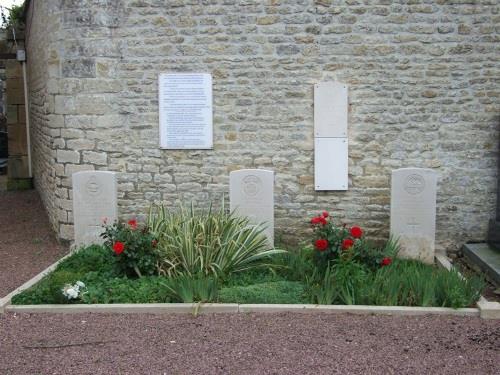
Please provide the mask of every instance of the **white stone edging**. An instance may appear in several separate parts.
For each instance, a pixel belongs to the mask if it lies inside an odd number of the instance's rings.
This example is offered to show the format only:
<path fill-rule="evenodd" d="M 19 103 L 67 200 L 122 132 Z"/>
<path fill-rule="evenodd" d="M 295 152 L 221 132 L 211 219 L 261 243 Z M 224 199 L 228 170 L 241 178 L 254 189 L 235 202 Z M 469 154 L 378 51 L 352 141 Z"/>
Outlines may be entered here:
<path fill-rule="evenodd" d="M 5 308 L 5 312 L 26 313 L 141 313 L 190 313 L 194 314 L 215 313 L 266 313 L 289 312 L 302 312 L 347 313 L 365 315 L 402 315 L 409 316 L 433 314 L 434 315 L 479 316 L 481 312 L 476 308 L 466 308 L 458 309 L 435 307 L 412 307 L 388 306 L 342 305 L 285 304 L 244 304 L 192 303 L 159 303 L 155 304 L 92 304 L 56 305 L 10 305 Z"/>

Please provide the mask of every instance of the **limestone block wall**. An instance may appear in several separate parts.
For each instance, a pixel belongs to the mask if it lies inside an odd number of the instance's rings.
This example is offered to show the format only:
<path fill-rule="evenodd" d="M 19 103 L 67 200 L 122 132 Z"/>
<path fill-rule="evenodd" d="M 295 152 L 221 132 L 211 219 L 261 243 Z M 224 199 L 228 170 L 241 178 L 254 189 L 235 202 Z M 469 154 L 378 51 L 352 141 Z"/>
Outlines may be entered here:
<path fill-rule="evenodd" d="M 22 66 L 17 60 L 5 60 L 5 74 L 7 113 L 6 112 L 7 120 L 8 152 L 8 179 L 14 184 L 16 180 L 29 178 L 29 168 L 26 129 L 26 116 L 25 107 L 24 84 Z"/>
<path fill-rule="evenodd" d="M 31 143 L 32 151 L 33 182 L 40 195 L 47 210 L 50 221 L 55 231 L 63 238 L 67 238 L 68 234 L 61 233 L 61 225 L 68 222 L 68 213 L 73 208 L 67 190 L 63 185 L 62 179 L 65 175 L 65 166 L 57 161 L 57 148 L 66 146 L 61 136 L 64 132 L 64 117 L 55 113 L 54 97 L 61 83 L 59 55 L 59 41 L 65 37 L 60 29 L 62 18 L 62 13 L 59 1 L 30 1 L 26 24 L 26 43 Z"/>
<path fill-rule="evenodd" d="M 364 226 L 373 238 L 385 238 L 389 232 L 390 170 L 409 166 L 434 168 L 438 174 L 437 248 L 453 252 L 467 240 L 484 240 L 495 206 L 499 120 L 499 58 L 498 27 L 500 20 L 498 0 L 445 1 L 239 0 L 181 0 L 163 1 L 131 0 L 47 0 L 32 7 L 28 54 L 30 61 L 31 98 L 36 103 L 31 109 L 36 145 L 35 179 L 61 237 L 72 239 L 71 173 L 84 168 L 119 171 L 119 205 L 123 216 L 143 213 L 153 200 L 164 200 L 172 205 L 179 201 L 216 202 L 228 191 L 229 171 L 240 168 L 264 168 L 276 171 L 275 200 L 277 239 L 295 240 L 308 230 L 307 218 L 320 210 L 329 209 L 339 220 Z M 159 150 L 157 80 L 159 72 L 211 72 L 214 79 L 214 150 L 207 151 Z M 349 84 L 349 190 L 345 192 L 314 192 L 313 178 L 313 84 L 324 80 L 337 80 Z"/>

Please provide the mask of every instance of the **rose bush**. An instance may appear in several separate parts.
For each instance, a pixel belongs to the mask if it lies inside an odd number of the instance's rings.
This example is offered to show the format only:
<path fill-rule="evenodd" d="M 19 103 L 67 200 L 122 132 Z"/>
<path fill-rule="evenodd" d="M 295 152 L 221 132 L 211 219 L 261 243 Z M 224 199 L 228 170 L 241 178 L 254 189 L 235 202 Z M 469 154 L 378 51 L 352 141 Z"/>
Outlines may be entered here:
<path fill-rule="evenodd" d="M 349 228 L 346 224 L 336 224 L 328 211 L 324 211 L 320 214 L 310 219 L 310 223 L 313 229 L 314 236 L 313 240 L 314 248 L 317 250 L 315 256 L 316 265 L 323 271 L 332 262 L 342 259 L 355 261 L 372 269 L 376 269 L 382 266 L 387 266 L 391 264 L 394 254 L 390 254 L 392 248 L 396 245 L 389 241 L 387 246 L 383 248 L 378 248 L 365 239 L 364 232 L 362 228 L 356 225 Z"/>
<path fill-rule="evenodd" d="M 111 225 L 105 226 L 105 230 L 101 237 L 105 240 L 104 245 L 112 251 L 118 259 L 118 264 L 124 273 L 128 276 L 136 276 L 141 277 L 147 275 L 152 275 L 157 273 L 158 254 L 157 249 L 157 240 L 147 227 L 140 229 L 136 220 L 132 219 L 125 223 L 118 222 Z"/>

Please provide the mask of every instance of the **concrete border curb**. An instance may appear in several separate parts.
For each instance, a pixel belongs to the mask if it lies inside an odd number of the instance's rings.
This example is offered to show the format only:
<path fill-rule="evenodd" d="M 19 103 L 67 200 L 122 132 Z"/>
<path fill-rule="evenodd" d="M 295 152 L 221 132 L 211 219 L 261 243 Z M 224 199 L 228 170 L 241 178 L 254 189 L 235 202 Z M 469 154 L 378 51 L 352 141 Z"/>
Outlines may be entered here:
<path fill-rule="evenodd" d="M 471 316 L 479 316 L 479 310 L 476 308 L 466 308 L 458 309 L 435 307 L 418 307 L 396 306 L 380 306 L 358 305 L 287 305 L 243 304 L 239 306 L 239 312 L 314 312 L 337 313 L 345 313 L 365 315 L 429 315 L 427 314 L 440 315 Z"/>
<path fill-rule="evenodd" d="M 309 313 L 313 312 L 332 313 L 347 313 L 365 315 L 397 315 L 404 316 L 427 315 L 480 316 L 480 310 L 476 308 L 468 308 L 458 309 L 434 307 L 411 307 L 387 306 L 341 305 L 324 305 L 290 304 L 221 304 L 211 303 L 207 304 L 187 303 L 160 303 L 158 304 L 99 304 L 89 305 L 85 304 L 71 305 L 10 305 L 5 308 L 5 312 L 26 313 L 137 313 L 168 314 L 174 313 L 181 314 L 189 313 L 193 314 L 216 313 L 259 313 L 296 312 Z"/>
<path fill-rule="evenodd" d="M 481 297 L 477 304 L 478 307 L 480 312 L 480 317 L 484 319 L 500 319 L 500 303 L 498 302 L 491 302 L 487 301 L 484 297 Z"/>
<path fill-rule="evenodd" d="M 213 313 L 238 313 L 238 304 L 221 304 L 175 303 L 158 303 L 156 304 L 86 304 L 64 305 L 10 305 L 5 308 L 6 312 L 27 313 L 119 313 L 150 313 L 154 314 L 165 313 L 176 313 L 181 314 L 190 313 L 194 314 Z"/>

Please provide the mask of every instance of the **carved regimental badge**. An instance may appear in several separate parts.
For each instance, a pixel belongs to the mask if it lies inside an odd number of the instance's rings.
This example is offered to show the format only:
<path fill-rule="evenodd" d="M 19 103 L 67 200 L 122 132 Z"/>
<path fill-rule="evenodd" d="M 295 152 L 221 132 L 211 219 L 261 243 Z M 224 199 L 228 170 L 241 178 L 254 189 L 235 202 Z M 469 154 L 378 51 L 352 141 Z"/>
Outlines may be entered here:
<path fill-rule="evenodd" d="M 408 193 L 412 195 L 416 195 L 422 192 L 425 188 L 425 181 L 424 179 L 421 175 L 417 174 L 412 174 L 407 177 L 405 182 L 404 185 L 404 190 Z"/>
<path fill-rule="evenodd" d="M 96 196 L 100 194 L 101 190 L 101 187 L 97 180 L 95 176 L 91 176 L 85 185 L 87 193 L 92 196 Z"/>
<path fill-rule="evenodd" d="M 248 175 L 243 179 L 242 184 L 243 193 L 247 196 L 251 197 L 255 197 L 256 196 L 261 192 L 262 188 L 262 182 L 260 178 L 254 175 Z"/>

